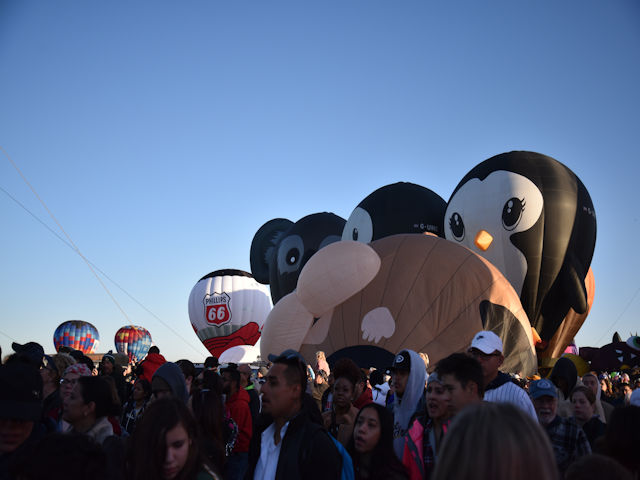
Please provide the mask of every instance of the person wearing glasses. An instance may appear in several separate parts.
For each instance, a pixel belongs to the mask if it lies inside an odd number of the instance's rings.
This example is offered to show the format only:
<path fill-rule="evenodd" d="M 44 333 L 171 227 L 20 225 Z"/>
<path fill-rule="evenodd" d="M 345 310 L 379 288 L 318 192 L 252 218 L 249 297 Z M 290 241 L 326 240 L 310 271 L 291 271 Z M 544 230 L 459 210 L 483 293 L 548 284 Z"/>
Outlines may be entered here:
<path fill-rule="evenodd" d="M 480 331 L 475 335 L 467 352 L 478 361 L 482 369 L 483 377 L 484 401 L 495 403 L 509 403 L 521 409 L 533 419 L 537 419 L 536 412 L 527 392 L 515 383 L 509 375 L 499 370 L 504 361 L 503 344 L 500 338 L 494 333 L 490 331 Z"/>
<path fill-rule="evenodd" d="M 316 417 L 321 421 L 319 415 L 314 415 L 310 408 L 316 408 L 312 400 L 308 401 L 304 399 L 307 383 L 306 363 L 297 351 L 286 350 L 277 357 L 270 355 L 269 360 L 273 362 L 262 388 L 262 404 L 263 420 L 253 436 L 249 456 L 249 466 L 247 478 L 271 480 L 296 478 L 313 479 L 340 479 L 342 468 L 342 457 L 332 440 L 321 424 L 312 419 Z"/>

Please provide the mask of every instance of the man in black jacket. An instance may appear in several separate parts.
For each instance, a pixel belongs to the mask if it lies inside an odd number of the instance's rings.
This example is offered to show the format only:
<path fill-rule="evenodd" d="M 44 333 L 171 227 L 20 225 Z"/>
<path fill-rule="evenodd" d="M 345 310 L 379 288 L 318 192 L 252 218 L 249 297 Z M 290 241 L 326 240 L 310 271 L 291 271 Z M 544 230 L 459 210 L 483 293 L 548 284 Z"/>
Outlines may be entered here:
<path fill-rule="evenodd" d="M 263 414 L 270 416 L 272 421 L 266 421 L 254 432 L 249 454 L 249 467 L 246 478 L 251 479 L 290 479 L 294 478 L 315 479 L 340 479 L 342 465 L 342 458 L 335 445 L 323 427 L 312 420 L 312 412 L 303 400 L 307 385 L 306 365 L 297 352 L 288 350 L 272 360 L 273 364 L 261 389 Z"/>

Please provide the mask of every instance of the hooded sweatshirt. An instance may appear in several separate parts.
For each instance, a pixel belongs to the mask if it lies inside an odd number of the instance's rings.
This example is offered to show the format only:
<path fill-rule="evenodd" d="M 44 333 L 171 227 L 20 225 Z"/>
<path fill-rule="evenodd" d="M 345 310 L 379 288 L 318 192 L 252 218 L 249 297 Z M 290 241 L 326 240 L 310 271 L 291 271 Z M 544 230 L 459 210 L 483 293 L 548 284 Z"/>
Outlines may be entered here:
<path fill-rule="evenodd" d="M 237 392 L 229 397 L 226 402 L 225 406 L 228 414 L 236 423 L 238 427 L 238 438 L 234 448 L 233 453 L 237 453 L 248 452 L 252 433 L 252 420 L 250 406 L 249 407 L 250 399 L 248 392 L 243 388 L 239 388 Z"/>
<path fill-rule="evenodd" d="M 189 397 L 184 377 L 181 370 L 178 365 L 172 362 L 166 362 L 157 369 L 153 375 L 152 384 L 154 378 L 158 377 L 164 381 L 169 387 L 175 397 L 181 400 L 186 404 Z"/>
<path fill-rule="evenodd" d="M 402 459 L 404 447 L 404 436 L 408 429 L 424 392 L 425 385 L 426 367 L 421 357 L 415 352 L 411 350 L 402 350 L 410 355 L 410 371 L 405 390 L 402 397 L 395 395 L 393 406 L 394 422 L 393 440 L 394 444 L 394 450 L 398 458 Z"/>

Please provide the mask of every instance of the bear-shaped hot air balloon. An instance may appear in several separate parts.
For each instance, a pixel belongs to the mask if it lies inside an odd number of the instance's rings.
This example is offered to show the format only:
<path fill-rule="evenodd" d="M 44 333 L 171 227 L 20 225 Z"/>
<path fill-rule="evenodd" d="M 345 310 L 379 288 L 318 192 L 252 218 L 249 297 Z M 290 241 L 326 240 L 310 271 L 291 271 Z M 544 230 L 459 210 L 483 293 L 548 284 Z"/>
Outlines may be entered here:
<path fill-rule="evenodd" d="M 140 326 L 129 325 L 121 327 L 116 333 L 114 340 L 116 349 L 118 353 L 126 354 L 129 358 L 129 362 L 140 362 L 145 358 L 152 344 L 152 337 L 148 330 Z"/>
<path fill-rule="evenodd" d="M 444 238 L 443 220 L 446 207 L 446 201 L 436 193 L 422 186 L 405 182 L 398 182 L 377 189 L 360 202 L 348 218 L 343 231 L 342 240 L 351 240 L 366 243 L 391 235 L 405 233 L 429 233 Z"/>
<path fill-rule="evenodd" d="M 332 213 L 323 212 L 306 216 L 294 223 L 286 219 L 279 218 L 268 221 L 260 228 L 253 238 L 250 251 L 250 258 L 251 270 L 256 280 L 263 284 L 270 284 L 272 302 L 276 304 L 281 298 L 295 289 L 297 280 L 302 269 L 311 256 L 319 250 L 329 244 L 340 240 L 345 223 L 344 219 Z"/>
<path fill-rule="evenodd" d="M 272 307 L 267 287 L 257 282 L 248 272 L 234 269 L 213 271 L 199 280 L 190 293 L 188 304 L 189 317 L 193 328 L 199 338 L 212 355 L 217 357 L 228 348 L 239 345 L 254 345 L 260 337 L 261 328 Z"/>
<path fill-rule="evenodd" d="M 596 217 L 591 199 L 584 185 L 572 171 L 553 158 L 535 152 L 515 151 L 494 156 L 473 168 L 458 184 L 449 200 L 445 216 L 445 234 L 447 239 L 465 246 L 487 259 L 503 273 L 518 294 L 529 319 L 542 340 L 540 347 L 545 348 L 571 308 L 578 314 L 586 313 L 588 306 L 587 290 L 584 283 L 594 251 L 596 235 Z"/>
<path fill-rule="evenodd" d="M 500 272 L 486 260 L 461 246 L 435 236 L 418 234 L 403 234 L 383 238 L 368 244 L 351 241 L 343 241 L 329 245 L 312 257 L 302 271 L 296 289 L 275 305 L 264 326 L 261 342 L 261 357 L 279 353 L 288 348 L 298 350 L 308 359 L 318 350 L 325 351 L 330 362 L 347 355 L 362 367 L 388 368 L 396 353 L 404 348 L 427 353 L 434 363 L 453 352 L 466 351 L 474 335 L 481 330 L 491 330 L 501 337 L 504 344 L 505 369 L 529 374 L 535 371 L 537 363 L 530 324 L 513 288 Z"/>
<path fill-rule="evenodd" d="M 62 323 L 56 329 L 53 336 L 53 340 L 56 351 L 62 346 L 69 347 L 87 354 L 95 353 L 98 346 L 100 337 L 98 331 L 95 326 L 88 322 L 79 320 L 70 320 Z"/>

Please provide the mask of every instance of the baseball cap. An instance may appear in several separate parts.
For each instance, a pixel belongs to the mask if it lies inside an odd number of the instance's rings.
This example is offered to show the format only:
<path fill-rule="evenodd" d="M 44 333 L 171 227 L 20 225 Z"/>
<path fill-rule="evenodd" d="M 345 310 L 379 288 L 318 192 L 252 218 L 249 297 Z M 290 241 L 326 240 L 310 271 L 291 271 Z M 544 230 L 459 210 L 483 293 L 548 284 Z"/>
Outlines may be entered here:
<path fill-rule="evenodd" d="M 291 349 L 286 349 L 280 355 L 268 354 L 268 358 L 270 362 L 274 362 L 277 359 L 284 358 L 289 360 L 294 358 L 298 358 L 306 366 L 306 362 L 304 358 L 300 353 L 295 350 Z"/>
<path fill-rule="evenodd" d="M 36 421 L 40 419 L 42 412 L 42 379 L 38 370 L 33 366 L 29 364 L 18 362 L 12 362 L 0 367 L 0 418 L 15 419 L 31 421 Z"/>
<path fill-rule="evenodd" d="M 12 345 L 13 350 L 18 354 L 26 358 L 35 366 L 39 368 L 42 362 L 44 355 L 44 351 L 43 347 L 39 344 L 35 342 L 29 342 L 25 344 L 20 344 L 16 342 L 13 342 Z"/>
<path fill-rule="evenodd" d="M 406 350 L 402 350 L 396 355 L 392 364 L 389 369 L 390 371 L 397 370 L 405 370 L 409 371 L 411 368 L 411 358 L 409 352 Z"/>
<path fill-rule="evenodd" d="M 536 399 L 545 396 L 557 397 L 557 390 L 554 384 L 550 380 L 542 379 L 532 382 L 529 388 L 531 398 Z"/>
<path fill-rule="evenodd" d="M 479 331 L 474 337 L 469 348 L 469 350 L 474 348 L 481 351 L 486 354 L 491 354 L 497 351 L 503 354 L 503 345 L 501 339 L 494 333 L 490 331 Z"/>

